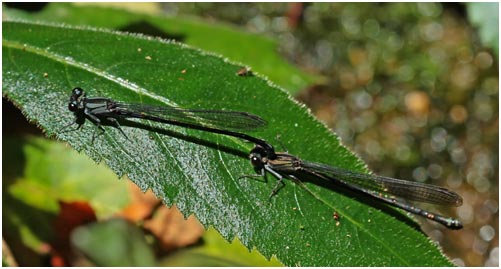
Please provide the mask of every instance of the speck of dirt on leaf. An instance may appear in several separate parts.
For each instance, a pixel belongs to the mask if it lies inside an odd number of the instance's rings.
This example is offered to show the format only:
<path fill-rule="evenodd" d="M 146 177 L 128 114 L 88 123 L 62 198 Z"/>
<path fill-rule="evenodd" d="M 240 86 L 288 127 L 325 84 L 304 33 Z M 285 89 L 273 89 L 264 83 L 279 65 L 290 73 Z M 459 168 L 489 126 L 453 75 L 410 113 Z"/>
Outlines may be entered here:
<path fill-rule="evenodd" d="M 339 214 L 336 212 L 334 212 L 333 215 L 333 219 L 335 220 L 339 220 Z"/>
<path fill-rule="evenodd" d="M 252 71 L 248 68 L 244 67 L 244 68 L 239 69 L 236 74 L 239 76 L 246 77 L 253 76 L 253 75 Z"/>

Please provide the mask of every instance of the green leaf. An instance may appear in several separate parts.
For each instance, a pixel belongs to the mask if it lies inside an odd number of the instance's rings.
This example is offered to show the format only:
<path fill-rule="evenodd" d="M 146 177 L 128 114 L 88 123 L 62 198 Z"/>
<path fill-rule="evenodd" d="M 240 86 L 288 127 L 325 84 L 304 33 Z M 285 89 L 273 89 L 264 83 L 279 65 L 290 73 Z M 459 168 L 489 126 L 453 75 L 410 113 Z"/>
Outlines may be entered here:
<path fill-rule="evenodd" d="M 72 244 L 85 254 L 86 256 L 98 266 L 155 266 L 155 258 L 149 246 L 146 241 L 142 232 L 137 226 L 122 219 L 113 219 L 111 220 L 97 223 L 93 223 L 86 226 L 79 227 L 72 232 L 71 237 Z"/>
<path fill-rule="evenodd" d="M 3 164 L 7 168 L 5 172 L 20 170 L 20 175 L 5 175 L 9 183 L 6 189 L 10 195 L 28 205 L 47 212 L 56 213 L 59 207 L 58 200 L 80 200 L 89 201 L 99 217 L 107 217 L 128 204 L 128 190 L 125 181 L 102 180 L 116 177 L 113 173 L 103 165 L 95 166 L 94 162 L 69 149 L 61 143 L 34 137 L 29 137 L 24 139 L 4 137 L 3 141 L 4 151 L 10 158 L 4 159 Z M 20 166 L 16 169 L 12 169 L 13 166 Z M 117 197 L 116 192 L 123 194 Z M 22 152 L 22 156 L 14 155 Z"/>
<path fill-rule="evenodd" d="M 353 170 L 366 171 L 362 162 L 339 143 L 338 139 L 322 124 L 311 116 L 305 107 L 298 105 L 290 96 L 259 76 L 242 77 L 235 74 L 241 67 L 216 56 L 178 44 L 147 37 L 93 29 L 19 22 L 3 21 L 3 94 L 22 109 L 27 118 L 35 122 L 50 136 L 54 135 L 98 162 L 105 162 L 119 177 L 126 175 L 144 190 L 149 188 L 168 205 L 175 204 L 187 216 L 193 213 L 205 227 L 212 226 L 228 240 L 237 237 L 248 248 L 255 248 L 269 259 L 273 254 L 286 265 L 317 266 L 366 266 L 370 265 L 413 266 L 438 266 L 451 264 L 428 238 L 409 225 L 410 219 L 395 210 L 353 194 L 322 187 L 306 182 L 302 186 L 289 182 L 273 199 L 267 200 L 276 182 L 270 174 L 266 183 L 251 179 L 239 179 L 241 175 L 254 173 L 247 157 L 252 145 L 238 139 L 177 127 L 148 123 L 143 124 L 165 129 L 154 133 L 146 128 L 123 127 L 127 140 L 116 128 L 106 127 L 106 132 L 91 143 L 95 127 L 88 121 L 81 130 L 62 133 L 58 131 L 74 118 L 66 108 L 72 87 L 79 86 L 87 90 L 88 96 L 103 96 L 127 102 L 168 105 L 189 108 L 241 110 L 261 116 L 269 122 L 268 127 L 249 134 L 274 142 L 277 133 L 290 152 L 302 158 Z M 335 211 L 340 215 L 339 226 L 332 216 Z"/>
<path fill-rule="evenodd" d="M 278 45 L 275 40 L 258 35 L 244 32 L 240 29 L 226 25 L 214 23 L 210 23 L 193 18 L 157 16 L 132 12 L 115 8 L 108 8 L 100 6 L 77 5 L 66 3 L 51 3 L 40 12 L 36 13 L 28 13 L 6 8 L 6 12 L 10 18 L 19 18 L 36 21 L 59 22 L 72 25 L 81 25 L 107 28 L 131 32 L 138 32 L 166 38 L 174 38 L 178 41 L 210 51 L 223 54 L 230 59 L 252 66 L 253 71 L 266 75 L 272 80 L 292 93 L 296 93 L 316 81 L 321 80 L 320 76 L 315 76 L 302 72 L 296 67 L 290 64 L 278 53 Z"/>

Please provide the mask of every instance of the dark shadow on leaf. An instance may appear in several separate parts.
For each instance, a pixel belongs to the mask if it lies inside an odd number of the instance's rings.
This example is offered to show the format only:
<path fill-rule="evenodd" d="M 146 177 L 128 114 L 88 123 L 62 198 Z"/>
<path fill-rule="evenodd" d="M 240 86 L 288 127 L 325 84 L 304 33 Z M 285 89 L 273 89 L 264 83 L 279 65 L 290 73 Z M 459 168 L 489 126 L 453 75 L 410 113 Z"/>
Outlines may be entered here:
<path fill-rule="evenodd" d="M 140 33 L 146 35 L 164 38 L 165 39 L 174 40 L 180 42 L 184 42 L 185 38 L 185 35 L 181 34 L 166 33 L 166 32 L 152 24 L 146 21 L 141 20 L 143 21 L 132 23 L 118 29 L 118 30 L 123 31 L 125 31 L 135 33 Z"/>
<path fill-rule="evenodd" d="M 124 119 L 119 120 L 121 126 L 125 126 L 130 127 L 142 129 L 164 135 L 184 140 L 189 142 L 197 144 L 221 151 L 247 159 L 249 154 L 249 153 L 234 149 L 234 148 L 226 146 L 212 142 L 192 136 L 186 135 L 170 130 L 164 128 L 154 127 L 147 124 L 130 120 Z M 199 131 L 202 133 L 205 131 Z M 220 136 L 225 136 L 224 134 Z"/>

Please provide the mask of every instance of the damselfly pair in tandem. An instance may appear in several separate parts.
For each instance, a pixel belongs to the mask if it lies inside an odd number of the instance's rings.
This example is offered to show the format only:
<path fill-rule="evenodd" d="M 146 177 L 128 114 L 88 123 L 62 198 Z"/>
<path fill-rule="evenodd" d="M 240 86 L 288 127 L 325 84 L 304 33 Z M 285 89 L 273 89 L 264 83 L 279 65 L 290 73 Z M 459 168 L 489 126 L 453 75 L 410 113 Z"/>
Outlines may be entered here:
<path fill-rule="evenodd" d="M 262 139 L 256 138 L 240 132 L 244 130 L 251 130 L 266 125 L 266 121 L 258 116 L 245 112 L 220 110 L 186 109 L 163 106 L 154 106 L 142 104 L 132 104 L 119 102 L 103 97 L 87 97 L 84 91 L 80 88 L 74 88 L 67 108 L 77 117 L 70 125 L 77 124 L 79 129 L 87 119 L 96 125 L 99 131 L 104 132 L 103 124 L 108 124 L 117 128 L 126 136 L 119 123 L 122 119 L 133 118 L 142 119 L 235 137 L 254 143 L 255 147 L 250 152 L 250 160 L 255 169 L 261 172 L 261 176 L 265 176 L 267 171 L 279 180 L 270 197 L 274 195 L 284 184 L 283 180 L 286 178 L 300 181 L 302 176 L 306 175 L 338 184 L 393 206 L 423 217 L 441 224 L 451 229 L 462 229 L 462 224 L 459 220 L 432 213 L 407 203 L 404 199 L 415 201 L 448 206 L 461 206 L 462 198 L 456 193 L 444 188 L 432 185 L 369 174 L 360 173 L 319 163 L 306 161 L 285 152 L 276 152 L 271 144 Z"/>

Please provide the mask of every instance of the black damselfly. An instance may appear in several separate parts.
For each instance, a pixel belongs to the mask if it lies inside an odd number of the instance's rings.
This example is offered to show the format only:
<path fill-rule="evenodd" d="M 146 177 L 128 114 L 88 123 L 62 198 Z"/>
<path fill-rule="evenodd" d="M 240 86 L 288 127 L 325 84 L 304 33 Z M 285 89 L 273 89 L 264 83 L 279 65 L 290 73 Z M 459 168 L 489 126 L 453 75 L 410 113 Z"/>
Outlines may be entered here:
<path fill-rule="evenodd" d="M 270 152 L 274 152 L 272 146 L 265 141 L 245 134 L 234 131 L 235 130 L 251 130 L 266 125 L 266 121 L 255 115 L 246 112 L 217 110 L 195 109 L 187 109 L 164 106 L 157 106 L 142 104 L 133 104 L 118 102 L 109 98 L 101 97 L 87 97 L 83 89 L 78 87 L 73 89 L 68 105 L 68 109 L 74 113 L 76 120 L 69 125 L 77 124 L 79 129 L 85 122 L 87 118 L 98 127 L 104 133 L 103 123 L 110 124 L 119 129 L 122 134 L 127 137 L 123 131 L 119 123 L 119 119 L 134 118 L 142 119 L 199 130 L 240 138 L 259 145 L 266 149 Z"/>
<path fill-rule="evenodd" d="M 379 200 L 409 212 L 426 218 L 441 224 L 451 229 L 460 229 L 463 227 L 460 221 L 452 218 L 446 217 L 429 212 L 411 205 L 402 200 L 399 200 L 397 197 L 410 200 L 448 206 L 460 206 L 463 198 L 456 193 L 444 188 L 428 184 L 408 181 L 375 175 L 359 173 L 319 163 L 311 162 L 302 160 L 295 156 L 284 152 L 274 152 L 270 153 L 267 149 L 257 144 L 252 150 L 249 157 L 251 162 L 255 169 L 261 172 L 260 176 L 265 176 L 267 171 L 279 180 L 274 188 L 270 197 L 277 193 L 278 189 L 284 185 L 283 179 L 287 178 L 299 181 L 301 176 L 310 176 L 329 181 L 339 184 L 349 189 L 366 194 Z"/>

